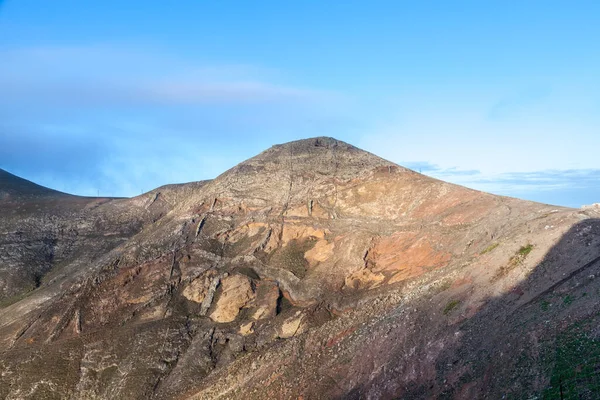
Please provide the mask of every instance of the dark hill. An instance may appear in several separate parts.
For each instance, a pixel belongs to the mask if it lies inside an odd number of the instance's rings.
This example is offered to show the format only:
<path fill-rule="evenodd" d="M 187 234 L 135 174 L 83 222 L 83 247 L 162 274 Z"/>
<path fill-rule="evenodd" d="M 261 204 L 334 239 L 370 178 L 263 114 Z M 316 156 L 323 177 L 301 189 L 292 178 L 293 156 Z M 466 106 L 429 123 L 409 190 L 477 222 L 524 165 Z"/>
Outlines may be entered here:
<path fill-rule="evenodd" d="M 67 196 L 67 194 L 60 192 L 41 186 L 12 174 L 4 170 L 0 169 L 0 200 L 10 197 L 12 198 L 17 197 L 21 198 L 26 197 L 34 198 L 55 196 Z"/>

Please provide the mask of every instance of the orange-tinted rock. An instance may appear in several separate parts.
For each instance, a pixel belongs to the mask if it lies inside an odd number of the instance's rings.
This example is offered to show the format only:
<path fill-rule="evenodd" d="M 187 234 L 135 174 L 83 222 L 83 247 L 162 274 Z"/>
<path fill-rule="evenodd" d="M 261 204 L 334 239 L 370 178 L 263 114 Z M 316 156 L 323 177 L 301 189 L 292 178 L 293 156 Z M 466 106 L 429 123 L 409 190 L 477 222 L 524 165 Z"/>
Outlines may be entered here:
<path fill-rule="evenodd" d="M 317 202 L 313 201 L 311 208 L 310 216 L 313 218 L 322 219 L 329 219 L 330 215 L 328 211 L 324 208 Z"/>
<path fill-rule="evenodd" d="M 427 237 L 419 237 L 416 233 L 410 232 L 400 232 L 390 236 L 381 238 L 370 251 L 368 257 L 368 262 L 372 265 L 371 269 L 375 272 L 389 272 L 394 274 L 389 283 L 392 283 L 411 278 L 421 275 L 429 270 L 445 266 L 451 258 L 451 254 L 447 252 L 435 249 Z"/>
<path fill-rule="evenodd" d="M 310 238 L 323 239 L 328 232 L 327 230 L 323 229 L 318 229 L 313 227 L 309 225 L 299 225 L 288 223 L 283 226 L 283 232 L 281 236 L 281 245 L 285 246 L 288 243 L 293 240 L 305 239 Z"/>
<path fill-rule="evenodd" d="M 250 302 L 255 296 L 250 279 L 244 275 L 234 274 L 221 279 L 220 293 L 213 310 L 209 316 L 213 321 L 221 323 L 234 321 L 239 313 L 240 309 Z"/>
<path fill-rule="evenodd" d="M 198 303 L 202 303 L 207 295 L 208 289 L 212 280 L 216 274 L 216 271 L 212 270 L 199 277 L 194 280 L 185 287 L 182 293 L 183 296 L 189 300 Z"/>
<path fill-rule="evenodd" d="M 254 333 L 254 322 L 250 321 L 241 325 L 239 330 L 239 334 L 243 336 L 246 336 L 251 334 Z"/>
<path fill-rule="evenodd" d="M 306 325 L 304 322 L 304 317 L 299 310 L 294 316 L 287 319 L 283 322 L 278 331 L 278 337 L 283 338 L 289 338 L 300 334 L 304 332 Z"/>
<path fill-rule="evenodd" d="M 322 239 L 318 241 L 312 248 L 305 253 L 304 258 L 312 265 L 325 261 L 331 257 L 334 253 L 334 249 L 335 245 L 334 242 L 329 243 L 327 240 Z"/>

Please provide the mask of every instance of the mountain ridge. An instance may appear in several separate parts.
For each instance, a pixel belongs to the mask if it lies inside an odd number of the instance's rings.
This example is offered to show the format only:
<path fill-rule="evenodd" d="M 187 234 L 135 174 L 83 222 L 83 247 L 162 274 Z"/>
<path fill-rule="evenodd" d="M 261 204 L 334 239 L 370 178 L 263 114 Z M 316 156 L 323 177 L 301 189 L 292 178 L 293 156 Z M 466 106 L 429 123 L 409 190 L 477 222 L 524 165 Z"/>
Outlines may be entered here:
<path fill-rule="evenodd" d="M 41 207 L 29 199 L 29 214 L 0 219 L 0 333 L 0 362 L 5 372 L 0 378 L 0 398 L 153 398 L 157 399 L 270 398 L 479 398 L 518 394 L 538 395 L 552 389 L 553 360 L 541 362 L 535 353 L 552 351 L 554 342 L 576 321 L 594 325 L 600 304 L 587 294 L 599 289 L 600 281 L 584 277 L 600 273 L 600 210 L 576 210 L 488 194 L 430 178 L 332 138 L 319 137 L 277 145 L 241 163 L 209 181 L 164 186 L 130 199 L 84 199 Z M 547 323 L 546 303 L 555 305 L 556 317 Z M 532 359 L 524 368 L 516 362 L 523 357 Z"/>
<path fill-rule="evenodd" d="M 130 197 L 104 196 L 103 199 L 124 199 L 137 198 L 152 193 L 190 186 L 203 186 L 226 176 L 247 172 L 257 166 L 262 167 L 261 163 L 269 162 L 269 157 L 275 153 L 278 158 L 283 157 L 277 152 L 288 152 L 292 155 L 311 155 L 315 149 L 324 149 L 333 152 L 339 148 L 342 154 L 360 154 L 364 164 L 354 166 L 352 174 L 362 170 L 370 164 L 392 168 L 396 168 L 402 171 L 415 174 L 439 182 L 460 187 L 464 186 L 443 181 L 418 172 L 382 158 L 374 154 L 332 137 L 324 136 L 318 136 L 274 145 L 262 152 L 230 168 L 214 178 L 210 179 L 180 183 L 168 183 L 136 196 Z M 0 168 L 0 190 L 16 194 L 25 195 L 31 192 L 32 194 L 65 195 L 81 198 L 93 199 L 95 196 L 82 196 L 63 192 L 40 185 L 20 177 Z M 465 187 L 467 189 L 482 193 L 489 193 Z M 314 164 L 306 163 L 314 168 Z M 343 165 L 347 169 L 350 165 Z M 501 198 L 505 196 L 495 195 Z M 568 208 L 562 206 L 555 207 Z"/>

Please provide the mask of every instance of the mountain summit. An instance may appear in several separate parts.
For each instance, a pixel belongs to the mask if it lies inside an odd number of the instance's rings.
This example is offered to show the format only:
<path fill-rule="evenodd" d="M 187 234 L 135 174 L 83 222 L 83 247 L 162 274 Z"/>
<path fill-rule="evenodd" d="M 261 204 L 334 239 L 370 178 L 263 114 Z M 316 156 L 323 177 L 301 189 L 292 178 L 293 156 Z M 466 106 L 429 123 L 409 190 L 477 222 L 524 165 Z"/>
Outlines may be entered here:
<path fill-rule="evenodd" d="M 552 396 L 564 389 L 565 369 L 573 373 L 568 388 L 595 397 L 594 377 L 576 379 L 577 372 L 597 368 L 597 335 L 600 281 L 594 278 L 600 271 L 600 211 L 595 208 L 575 210 L 487 194 L 424 176 L 333 138 L 318 137 L 275 146 L 208 181 L 165 186 L 131 199 L 98 199 L 69 196 L 69 201 L 44 202 L 35 196 L 18 196 L 34 189 L 0 176 L 0 192 L 11 193 L 0 200 L 0 398 L 183 399 L 486 398 Z M 567 358 L 557 358 L 557 350 L 575 339 L 587 346 L 566 346 Z"/>

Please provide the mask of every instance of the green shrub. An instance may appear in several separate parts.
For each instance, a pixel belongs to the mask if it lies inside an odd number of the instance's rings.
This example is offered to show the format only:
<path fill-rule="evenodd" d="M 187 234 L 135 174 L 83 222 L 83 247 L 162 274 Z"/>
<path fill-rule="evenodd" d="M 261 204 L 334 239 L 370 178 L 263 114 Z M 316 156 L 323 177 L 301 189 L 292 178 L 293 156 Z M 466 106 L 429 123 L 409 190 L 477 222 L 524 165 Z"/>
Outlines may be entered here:
<path fill-rule="evenodd" d="M 542 301 L 541 305 L 541 309 L 544 311 L 547 311 L 549 309 L 550 303 L 547 301 Z"/>
<path fill-rule="evenodd" d="M 518 254 L 519 255 L 524 258 L 532 251 L 534 245 L 530 244 L 525 245 L 527 246 L 523 246 L 519 249 Z"/>
<path fill-rule="evenodd" d="M 492 251 L 498 247 L 499 245 L 499 243 L 494 243 L 490 245 L 487 248 L 480 252 L 480 255 L 483 255 Z"/>
<path fill-rule="evenodd" d="M 460 304 L 460 300 L 451 300 L 450 303 L 449 301 L 443 311 L 443 314 L 446 315 L 448 314 L 453 310 Z"/>

